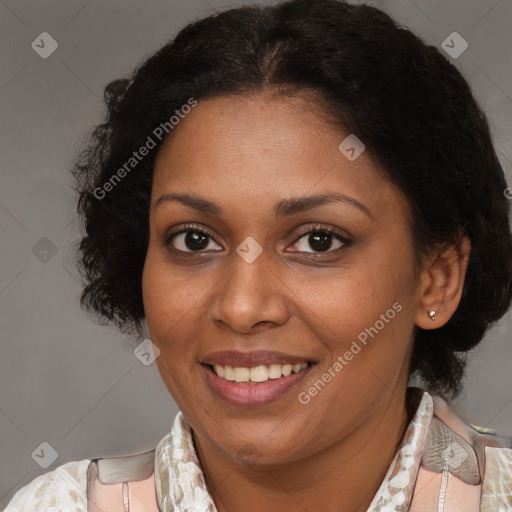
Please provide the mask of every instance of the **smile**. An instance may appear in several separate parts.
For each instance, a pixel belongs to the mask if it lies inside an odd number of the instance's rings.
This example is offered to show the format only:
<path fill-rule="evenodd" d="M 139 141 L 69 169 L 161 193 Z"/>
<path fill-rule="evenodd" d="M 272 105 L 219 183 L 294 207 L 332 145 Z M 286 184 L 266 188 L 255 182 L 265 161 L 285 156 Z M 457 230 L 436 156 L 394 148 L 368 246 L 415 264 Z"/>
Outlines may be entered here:
<path fill-rule="evenodd" d="M 252 367 L 236 367 L 216 365 L 212 366 L 214 373 L 219 377 L 228 381 L 240 383 L 260 383 L 268 381 L 270 379 L 277 379 L 298 373 L 308 367 L 308 362 L 297 364 L 271 364 L 267 366 L 263 365 Z"/>
<path fill-rule="evenodd" d="M 317 364 L 310 362 L 287 364 L 274 363 L 267 365 L 261 365 L 248 367 L 223 365 L 201 364 L 209 388 L 220 398 L 231 405 L 241 407 L 255 407 L 268 405 L 285 397 L 305 379 Z"/>

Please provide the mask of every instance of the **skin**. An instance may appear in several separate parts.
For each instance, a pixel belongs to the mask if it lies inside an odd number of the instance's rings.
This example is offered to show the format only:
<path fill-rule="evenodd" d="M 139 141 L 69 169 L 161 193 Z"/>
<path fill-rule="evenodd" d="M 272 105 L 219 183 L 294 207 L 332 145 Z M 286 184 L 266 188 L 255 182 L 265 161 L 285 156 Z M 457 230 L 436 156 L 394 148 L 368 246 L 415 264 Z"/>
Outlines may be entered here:
<path fill-rule="evenodd" d="M 348 134 L 324 119 L 313 102 L 302 96 L 285 97 L 267 90 L 254 95 L 223 96 L 201 101 L 171 133 L 157 156 L 152 189 L 149 242 L 143 277 L 143 296 L 147 324 L 152 341 L 162 351 L 156 361 L 163 381 L 193 429 L 195 443 L 209 489 L 219 512 L 275 510 L 304 511 L 366 511 L 382 481 L 410 420 L 405 399 L 415 325 L 428 329 L 442 326 L 454 312 L 460 299 L 469 249 L 468 239 L 429 258 L 421 271 L 415 266 L 411 234 L 411 213 L 406 199 L 366 151 L 352 163 L 337 148 Z M 253 408 L 229 405 L 208 386 L 200 362 L 208 353 L 220 350 L 250 351 L 263 349 L 285 352 L 317 363 L 303 382 L 275 403 Z M 374 324 L 397 302 L 403 307 L 331 381 L 305 405 L 298 400 L 298 394 L 309 389 L 350 347 L 358 334 Z M 348 202 L 335 202 L 277 219 L 272 208 L 280 199 L 334 192 L 351 197 L 368 208 L 368 213 Z M 177 201 L 164 202 L 155 209 L 156 200 L 170 192 L 194 194 L 215 202 L 223 209 L 223 216 L 200 212 Z M 308 232 L 315 224 L 336 229 L 353 243 L 345 245 L 332 235 L 330 251 L 322 252 L 308 242 Z M 210 233 L 200 253 L 185 242 L 183 233 L 166 244 L 166 236 L 180 232 L 186 222 Z M 254 262 L 248 264 L 235 250 L 250 235 L 264 250 Z M 430 309 L 437 310 L 435 323 L 427 315 Z"/>

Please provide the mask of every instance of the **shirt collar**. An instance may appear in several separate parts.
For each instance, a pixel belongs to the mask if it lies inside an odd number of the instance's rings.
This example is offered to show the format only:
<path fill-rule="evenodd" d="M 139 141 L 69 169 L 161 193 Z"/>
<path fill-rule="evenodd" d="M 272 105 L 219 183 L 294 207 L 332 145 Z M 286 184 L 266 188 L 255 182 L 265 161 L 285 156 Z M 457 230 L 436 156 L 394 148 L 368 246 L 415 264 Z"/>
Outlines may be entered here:
<path fill-rule="evenodd" d="M 161 512 L 185 512 L 191 510 L 199 512 L 217 512 L 214 502 L 208 491 L 202 469 L 194 447 L 191 428 L 180 411 L 175 418 L 171 431 L 157 444 L 155 455 L 155 483 L 158 506 Z M 421 460 L 425 438 L 433 415 L 433 401 L 430 394 L 424 391 L 413 418 L 407 428 L 401 444 L 380 487 L 366 512 L 382 512 L 390 510 L 401 512 L 409 510 L 415 484 Z M 408 395 L 412 394 L 416 388 L 408 388 Z"/>
<path fill-rule="evenodd" d="M 426 437 L 433 415 L 433 398 L 428 392 L 424 391 L 414 416 L 407 428 L 402 441 L 383 481 L 369 507 L 367 512 L 382 512 L 390 510 L 397 512 L 404 512 L 409 510 L 425 444 Z M 409 396 L 418 388 L 408 388 Z"/>

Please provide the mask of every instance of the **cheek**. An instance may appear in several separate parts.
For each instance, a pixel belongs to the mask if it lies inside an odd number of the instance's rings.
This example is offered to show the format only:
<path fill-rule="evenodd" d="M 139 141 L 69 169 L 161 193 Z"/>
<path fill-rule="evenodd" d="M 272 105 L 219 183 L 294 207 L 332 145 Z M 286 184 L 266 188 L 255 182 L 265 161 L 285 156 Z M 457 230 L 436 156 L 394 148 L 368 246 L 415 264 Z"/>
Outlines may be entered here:
<path fill-rule="evenodd" d="M 151 341 L 160 349 L 160 354 L 156 361 L 160 373 L 167 387 L 177 402 L 181 403 L 180 396 L 184 400 L 190 400 L 197 380 L 198 360 L 198 341 L 205 326 L 204 320 L 207 316 L 208 305 L 206 301 L 207 291 L 212 286 L 207 279 L 197 279 L 192 272 L 184 273 L 171 267 L 164 251 L 150 247 L 146 259 L 142 279 L 142 288 L 145 313 Z"/>
<path fill-rule="evenodd" d="M 391 382 L 404 367 L 411 344 L 412 332 L 414 325 L 414 310 L 411 292 L 414 288 L 414 276 L 412 267 L 399 259 L 381 255 L 380 260 L 376 255 L 367 261 L 348 266 L 338 272 L 336 276 L 326 274 L 322 279 L 315 279 L 314 283 L 307 280 L 295 284 L 294 291 L 300 299 L 297 303 L 306 305 L 301 312 L 309 312 L 302 320 L 321 342 L 326 350 L 324 366 L 331 367 L 340 355 L 343 359 L 335 375 L 345 375 L 334 380 L 345 385 L 358 382 L 374 383 L 378 381 Z"/>
<path fill-rule="evenodd" d="M 198 304 L 198 297 L 191 293 L 188 280 L 179 278 L 179 273 L 173 272 L 169 264 L 159 251 L 150 247 L 146 259 L 142 279 L 142 291 L 145 314 L 148 326 L 153 333 L 161 335 L 166 331 L 170 331 L 182 318 Z"/>
<path fill-rule="evenodd" d="M 187 312 L 192 308 L 186 301 L 186 282 L 170 278 L 170 273 L 167 265 L 150 249 L 147 256 L 142 277 L 142 290 L 145 313 L 151 341 L 158 347 L 160 353 L 156 360 L 157 367 L 163 381 L 168 390 L 181 409 L 195 399 L 191 376 L 191 362 L 193 358 L 193 353 L 190 349 L 187 336 L 183 331 L 186 326 Z"/>
<path fill-rule="evenodd" d="M 382 314 L 392 307 L 399 294 L 396 283 L 386 278 L 386 274 L 381 275 L 370 266 L 362 264 L 345 269 L 341 269 L 335 273 L 331 272 L 314 279 L 297 280 L 290 287 L 299 300 L 295 301 L 303 313 L 307 312 L 316 333 L 323 332 L 321 339 L 330 340 L 335 344 L 337 340 L 355 336 L 366 327 L 374 324 Z"/>
<path fill-rule="evenodd" d="M 184 317 L 189 308 L 183 299 L 185 283 L 174 282 L 170 277 L 165 265 L 160 261 L 157 255 L 150 249 L 146 259 L 142 279 L 142 293 L 146 320 L 151 340 L 160 350 L 160 354 L 156 361 L 159 370 L 167 386 L 173 395 L 176 391 L 173 376 L 178 376 L 181 368 L 185 368 L 184 359 L 186 352 L 180 346 L 183 342 L 179 330 L 181 326 L 180 319 Z"/>

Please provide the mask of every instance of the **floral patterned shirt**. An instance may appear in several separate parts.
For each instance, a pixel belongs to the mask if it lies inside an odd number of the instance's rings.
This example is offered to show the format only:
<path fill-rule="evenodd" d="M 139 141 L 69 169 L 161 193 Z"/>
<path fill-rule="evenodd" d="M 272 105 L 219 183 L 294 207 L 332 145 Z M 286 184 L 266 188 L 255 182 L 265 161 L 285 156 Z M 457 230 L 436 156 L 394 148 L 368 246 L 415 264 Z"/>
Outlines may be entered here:
<path fill-rule="evenodd" d="M 156 449 L 155 472 L 157 499 L 161 512 L 183 512 L 191 510 L 199 512 L 216 512 L 216 508 L 207 488 L 201 466 L 195 451 L 190 427 L 180 412 L 176 418 L 171 432 L 161 440 Z M 425 391 L 416 412 L 406 431 L 402 442 L 392 462 L 386 475 L 367 512 L 408 511 L 421 459 L 423 445 L 433 413 L 433 403 L 431 395 Z"/>
<path fill-rule="evenodd" d="M 181 412 L 176 416 L 171 430 L 158 444 L 154 452 L 154 483 L 158 512 L 218 512 L 207 487 L 201 465 L 195 450 L 191 428 Z M 402 441 L 382 483 L 366 512 L 405 512 L 409 511 L 423 455 L 428 452 L 428 435 L 434 427 L 434 400 L 429 393 L 415 390 L 419 401 L 414 415 L 407 428 Z M 69 511 L 88 512 L 88 470 L 92 460 L 87 459 L 68 463 L 35 479 L 16 493 L 4 512 L 52 512 Z M 489 462 L 482 488 L 481 511 L 490 512 L 512 511 L 512 449 L 486 447 L 486 458 Z"/>

